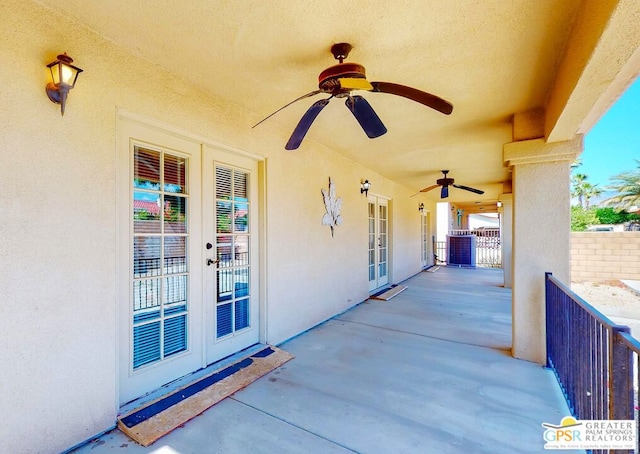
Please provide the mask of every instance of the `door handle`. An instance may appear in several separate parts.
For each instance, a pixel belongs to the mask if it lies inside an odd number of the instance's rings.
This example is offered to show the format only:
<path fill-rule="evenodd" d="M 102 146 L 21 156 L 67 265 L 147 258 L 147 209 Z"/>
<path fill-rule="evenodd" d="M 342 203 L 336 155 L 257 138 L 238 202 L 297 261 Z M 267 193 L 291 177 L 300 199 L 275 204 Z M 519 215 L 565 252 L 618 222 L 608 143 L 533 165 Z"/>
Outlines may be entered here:
<path fill-rule="evenodd" d="M 210 258 L 208 258 L 206 262 L 207 266 L 211 266 L 213 264 L 218 264 L 220 260 L 214 260 Z"/>

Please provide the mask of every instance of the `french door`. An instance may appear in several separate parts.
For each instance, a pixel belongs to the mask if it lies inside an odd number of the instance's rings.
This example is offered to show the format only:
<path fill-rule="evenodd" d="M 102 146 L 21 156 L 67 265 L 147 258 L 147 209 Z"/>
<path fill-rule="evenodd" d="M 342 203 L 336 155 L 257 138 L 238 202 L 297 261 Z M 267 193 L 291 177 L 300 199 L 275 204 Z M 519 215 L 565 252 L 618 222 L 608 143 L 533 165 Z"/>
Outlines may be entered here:
<path fill-rule="evenodd" d="M 257 164 L 255 160 L 211 149 L 204 148 L 204 197 L 205 266 L 204 289 L 206 348 L 206 359 L 209 364 L 233 353 L 259 342 L 259 302 L 258 243 Z"/>
<path fill-rule="evenodd" d="M 368 195 L 368 222 L 369 226 L 368 245 L 368 256 L 369 292 L 389 284 L 389 241 L 388 200 L 377 196 Z"/>
<path fill-rule="evenodd" d="M 201 328 L 202 312 L 202 282 L 200 269 L 201 219 L 201 144 L 154 129 L 132 120 L 120 118 L 118 124 L 118 301 L 119 327 L 119 401 L 122 405 L 202 366 L 203 337 Z"/>
<path fill-rule="evenodd" d="M 208 147 L 197 141 L 170 133 L 129 118 L 121 117 L 118 123 L 118 235 L 119 403 L 123 404 L 259 341 L 259 304 L 257 162 L 250 158 Z"/>
<path fill-rule="evenodd" d="M 420 213 L 420 221 L 421 231 L 420 235 L 421 253 L 421 267 L 425 268 L 431 265 L 431 258 L 430 247 L 431 243 L 429 237 L 429 224 L 429 220 L 430 218 L 428 210 Z"/>

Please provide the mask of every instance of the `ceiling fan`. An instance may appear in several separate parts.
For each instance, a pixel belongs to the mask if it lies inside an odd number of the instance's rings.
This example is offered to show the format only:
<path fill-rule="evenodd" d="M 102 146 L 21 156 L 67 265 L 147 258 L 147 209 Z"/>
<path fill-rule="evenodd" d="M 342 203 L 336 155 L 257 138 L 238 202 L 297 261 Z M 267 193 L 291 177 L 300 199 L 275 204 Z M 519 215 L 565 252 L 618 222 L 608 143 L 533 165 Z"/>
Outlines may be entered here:
<path fill-rule="evenodd" d="M 387 129 L 366 99 L 358 95 L 352 95 L 352 91 L 361 90 L 391 94 L 404 97 L 427 106 L 447 115 L 451 114 L 453 107 L 448 101 L 423 91 L 403 85 L 386 82 L 369 82 L 366 78 L 365 68 L 361 64 L 344 62 L 353 47 L 347 43 L 338 43 L 331 46 L 331 52 L 339 63 L 322 71 L 319 76 L 319 89 L 303 95 L 290 102 L 274 112 L 253 126 L 254 128 L 269 118 L 290 105 L 300 100 L 322 93 L 331 94 L 329 98 L 316 101 L 305 113 L 295 128 L 285 147 L 288 151 L 298 148 L 313 122 L 322 110 L 332 98 L 346 98 L 345 105 L 350 110 L 369 138 L 376 138 L 386 133 Z"/>
<path fill-rule="evenodd" d="M 436 180 L 436 184 L 423 189 L 418 192 L 427 192 L 432 190 L 440 186 L 441 188 L 441 198 L 447 198 L 449 194 L 448 191 L 449 186 L 456 188 L 461 189 L 472 192 L 478 194 L 484 194 L 484 191 L 467 186 L 462 185 L 454 184 L 454 179 L 446 177 L 450 170 L 442 170 L 443 178 Z"/>

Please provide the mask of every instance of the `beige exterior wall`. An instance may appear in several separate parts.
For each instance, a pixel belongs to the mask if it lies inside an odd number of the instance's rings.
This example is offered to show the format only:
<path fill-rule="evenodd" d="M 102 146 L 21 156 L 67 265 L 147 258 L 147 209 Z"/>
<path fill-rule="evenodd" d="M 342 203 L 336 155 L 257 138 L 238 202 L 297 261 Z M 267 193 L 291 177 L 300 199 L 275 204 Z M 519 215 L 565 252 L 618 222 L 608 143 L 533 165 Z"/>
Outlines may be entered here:
<path fill-rule="evenodd" d="M 640 280 L 640 232 L 571 232 L 571 280 L 575 282 L 588 281 L 598 281 L 612 279 L 619 279 Z"/>
<path fill-rule="evenodd" d="M 117 324 L 118 291 L 116 243 L 117 205 L 116 138 L 117 112 L 121 109 L 215 143 L 263 157 L 265 182 L 261 197 L 265 220 L 262 235 L 264 250 L 262 277 L 266 322 L 263 341 L 276 344 L 368 298 L 367 267 L 367 200 L 360 192 L 360 180 L 369 178 L 374 192 L 391 200 L 391 282 L 399 282 L 420 271 L 420 201 L 434 214 L 436 203 L 411 197 L 412 191 L 308 140 L 295 152 L 286 152 L 282 140 L 291 131 L 274 133 L 277 122 L 251 130 L 258 116 L 195 88 L 150 63 L 133 56 L 74 21 L 26 0 L 6 0 L 0 7 L 0 58 L 3 62 L 0 120 L 0 200 L 2 211 L 0 260 L 0 384 L 0 439 L 4 452 L 32 452 L 60 452 L 114 426 L 118 408 L 117 344 L 121 342 Z M 64 118 L 44 93 L 48 75 L 46 64 L 66 50 L 84 70 L 69 97 Z M 325 210 L 320 191 L 332 177 L 339 197 L 343 197 L 343 225 L 336 228 L 334 238 L 321 222 Z"/>

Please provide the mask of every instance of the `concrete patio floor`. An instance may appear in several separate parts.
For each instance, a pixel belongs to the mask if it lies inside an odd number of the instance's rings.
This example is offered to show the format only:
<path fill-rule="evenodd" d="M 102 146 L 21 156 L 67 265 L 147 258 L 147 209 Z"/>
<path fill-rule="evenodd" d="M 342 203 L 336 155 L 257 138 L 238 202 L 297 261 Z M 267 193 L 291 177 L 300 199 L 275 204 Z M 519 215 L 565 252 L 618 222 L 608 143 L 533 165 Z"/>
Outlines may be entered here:
<path fill-rule="evenodd" d="M 409 288 L 389 301 L 370 300 L 281 345 L 283 349 L 295 355 L 295 359 L 267 375 L 146 448 L 140 446 L 116 429 L 72 452 L 75 453 L 153 453 L 157 454 L 220 453 L 490 453 L 544 452 L 542 422 L 557 424 L 569 413 L 553 373 L 539 365 L 511 358 L 509 350 L 511 343 L 511 291 L 501 287 L 503 270 L 442 268 L 435 272 L 423 272 L 402 283 Z"/>

